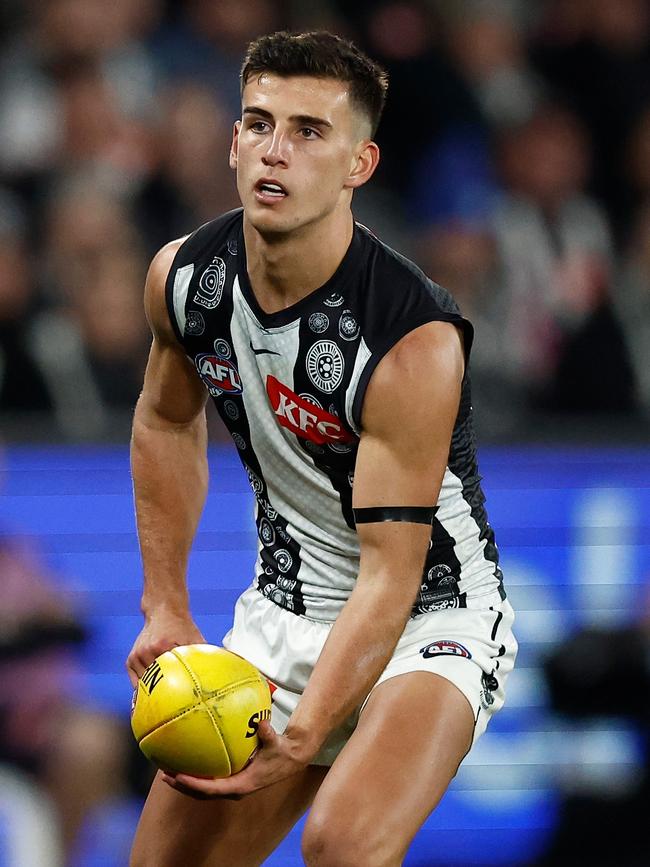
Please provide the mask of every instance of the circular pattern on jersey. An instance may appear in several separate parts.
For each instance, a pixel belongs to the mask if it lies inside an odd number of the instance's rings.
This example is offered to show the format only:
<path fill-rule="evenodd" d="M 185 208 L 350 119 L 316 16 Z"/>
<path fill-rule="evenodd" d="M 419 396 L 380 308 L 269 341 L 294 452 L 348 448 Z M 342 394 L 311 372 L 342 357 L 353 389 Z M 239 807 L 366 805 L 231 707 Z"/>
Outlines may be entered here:
<path fill-rule="evenodd" d="M 246 442 L 242 436 L 238 432 L 233 432 L 231 435 L 234 442 L 239 450 L 246 450 Z"/>
<path fill-rule="evenodd" d="M 263 484 L 260 478 L 247 466 L 245 466 L 246 471 L 251 485 L 255 494 L 261 493 L 263 489 Z"/>
<path fill-rule="evenodd" d="M 341 315 L 338 327 L 340 337 L 347 341 L 355 340 L 359 335 L 360 331 L 360 327 L 350 310 L 344 310 Z"/>
<path fill-rule="evenodd" d="M 232 420 L 237 420 L 240 414 L 239 409 L 233 401 L 228 399 L 229 400 L 225 400 L 223 406 L 225 414 Z"/>
<path fill-rule="evenodd" d="M 227 248 L 228 252 L 232 255 L 237 255 L 238 246 L 236 238 L 230 238 L 227 243 Z"/>
<path fill-rule="evenodd" d="M 308 375 L 313 384 L 321 391 L 328 393 L 333 392 L 342 380 L 345 366 L 343 356 L 338 346 L 333 341 L 320 341 L 311 347 L 306 356 L 306 366 Z"/>
<path fill-rule="evenodd" d="M 277 562 L 279 571 L 285 574 L 290 569 L 293 561 L 292 557 L 286 549 L 280 549 L 275 551 L 273 555 Z"/>
<path fill-rule="evenodd" d="M 203 334 L 205 329 L 205 322 L 202 314 L 198 311 L 188 311 L 184 330 L 187 335 L 199 336 Z"/>
<path fill-rule="evenodd" d="M 328 447 L 334 452 L 343 454 L 348 453 L 353 450 L 353 445 L 350 443 L 328 443 Z"/>
<path fill-rule="evenodd" d="M 452 577 L 451 582 L 447 576 L 450 576 L 452 571 L 450 567 L 446 564 L 437 564 L 429 569 L 427 575 L 429 580 L 439 579 L 439 584 L 444 584 L 455 583 L 456 579 Z"/>
<path fill-rule="evenodd" d="M 308 324 L 310 329 L 317 334 L 323 333 L 329 326 L 329 317 L 324 313 L 320 312 L 316 312 L 309 317 Z"/>
<path fill-rule="evenodd" d="M 262 518 L 259 525 L 259 534 L 262 541 L 265 545 L 270 546 L 274 544 L 275 540 L 275 532 L 269 520 Z"/>
<path fill-rule="evenodd" d="M 314 397 L 308 393 L 300 393 L 300 397 L 307 402 L 321 409 L 323 408 L 321 403 Z"/>
<path fill-rule="evenodd" d="M 337 307 L 343 304 L 344 300 L 343 296 L 338 293 L 332 293 L 324 300 L 324 304 L 329 307 Z"/>
<path fill-rule="evenodd" d="M 227 341 L 217 338 L 214 342 L 214 347 L 215 353 L 223 358 L 230 358 L 232 351 L 230 346 Z"/>

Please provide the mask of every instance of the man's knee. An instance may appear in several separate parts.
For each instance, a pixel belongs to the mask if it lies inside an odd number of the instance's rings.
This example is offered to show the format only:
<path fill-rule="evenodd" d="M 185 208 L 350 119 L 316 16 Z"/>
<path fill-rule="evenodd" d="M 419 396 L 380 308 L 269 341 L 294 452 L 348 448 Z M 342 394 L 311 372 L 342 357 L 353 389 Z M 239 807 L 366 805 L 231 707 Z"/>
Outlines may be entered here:
<path fill-rule="evenodd" d="M 360 816 L 346 815 L 344 810 L 332 811 L 313 807 L 304 830 L 302 840 L 302 854 L 307 867 L 360 867 L 360 865 L 373 865 L 373 867 L 388 867 L 401 863 L 398 841 L 391 839 L 379 822 L 369 828 Z"/>

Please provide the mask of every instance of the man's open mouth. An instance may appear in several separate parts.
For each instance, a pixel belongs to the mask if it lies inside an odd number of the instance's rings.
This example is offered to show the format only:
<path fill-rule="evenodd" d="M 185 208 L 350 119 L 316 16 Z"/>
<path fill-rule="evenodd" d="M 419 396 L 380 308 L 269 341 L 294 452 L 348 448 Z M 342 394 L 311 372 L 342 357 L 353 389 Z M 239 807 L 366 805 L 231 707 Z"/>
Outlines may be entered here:
<path fill-rule="evenodd" d="M 287 196 L 288 194 L 285 188 L 280 184 L 274 181 L 266 179 L 260 179 L 255 186 L 255 190 L 265 196 L 280 198 Z"/>

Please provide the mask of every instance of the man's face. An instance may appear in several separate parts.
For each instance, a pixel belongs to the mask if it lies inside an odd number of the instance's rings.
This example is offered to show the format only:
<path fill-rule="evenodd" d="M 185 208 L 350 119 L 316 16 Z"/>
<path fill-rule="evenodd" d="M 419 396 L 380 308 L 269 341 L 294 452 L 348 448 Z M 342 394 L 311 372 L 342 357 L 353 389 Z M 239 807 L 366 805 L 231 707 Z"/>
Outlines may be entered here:
<path fill-rule="evenodd" d="M 244 88 L 242 120 L 235 124 L 230 160 L 231 167 L 236 169 L 238 190 L 248 221 L 263 234 L 284 234 L 314 223 L 331 213 L 339 203 L 348 201 L 351 189 L 358 184 L 351 180 L 364 139 L 368 134 L 368 125 L 350 103 L 348 85 L 334 80 L 300 76 L 285 78 L 267 72 L 258 77 L 252 77 Z"/>

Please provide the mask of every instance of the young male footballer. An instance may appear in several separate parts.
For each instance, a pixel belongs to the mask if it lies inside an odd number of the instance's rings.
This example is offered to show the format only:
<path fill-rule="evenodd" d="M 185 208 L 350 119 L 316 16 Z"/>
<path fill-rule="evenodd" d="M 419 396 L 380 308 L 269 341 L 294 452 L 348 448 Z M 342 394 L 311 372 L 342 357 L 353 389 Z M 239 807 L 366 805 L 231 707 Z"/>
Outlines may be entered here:
<path fill-rule="evenodd" d="M 261 748 L 246 769 L 227 779 L 213 780 L 158 774 L 144 808 L 132 851 L 132 867 L 260 865 L 311 804 L 301 846 L 306 865 L 398 865 L 426 817 L 435 808 L 462 760 L 503 702 L 505 681 L 514 664 L 516 645 L 492 531 L 488 523 L 476 463 L 467 365 L 473 334 L 449 294 L 352 218 L 352 193 L 371 178 L 380 158 L 375 136 L 387 88 L 386 74 L 352 44 L 325 32 L 266 35 L 250 45 L 242 70 L 242 117 L 235 123 L 230 157 L 243 207 L 215 219 L 157 253 L 148 274 L 144 301 L 154 340 L 133 428 L 132 465 L 145 580 L 142 601 L 145 623 L 126 662 L 134 684 L 154 657 L 173 646 L 204 641 L 189 610 L 184 573 L 208 484 L 204 407 L 210 395 L 234 441 L 255 494 L 259 544 L 253 584 L 240 596 L 224 646 L 250 660 L 274 685 L 272 722 L 260 725 Z"/>

